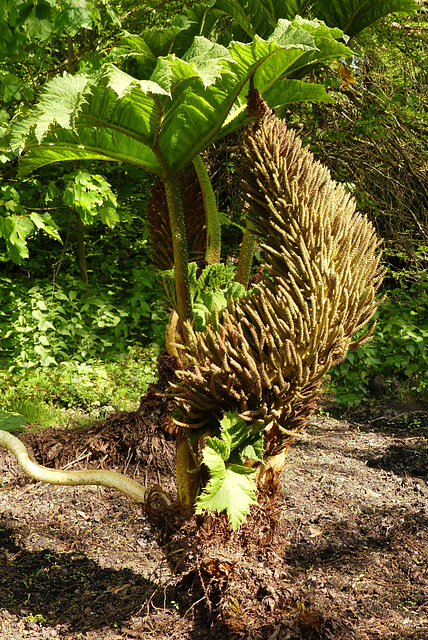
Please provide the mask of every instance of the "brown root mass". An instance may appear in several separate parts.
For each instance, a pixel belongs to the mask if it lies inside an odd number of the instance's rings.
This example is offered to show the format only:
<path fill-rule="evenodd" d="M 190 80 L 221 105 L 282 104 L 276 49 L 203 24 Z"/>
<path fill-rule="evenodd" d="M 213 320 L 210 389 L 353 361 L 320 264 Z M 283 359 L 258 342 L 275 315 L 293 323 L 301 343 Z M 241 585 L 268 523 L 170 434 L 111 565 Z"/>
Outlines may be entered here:
<path fill-rule="evenodd" d="M 168 491 L 175 491 L 174 475 L 175 471 L 175 443 L 167 431 L 172 402 L 158 396 L 155 385 L 151 385 L 145 399 L 144 407 L 132 412 L 117 412 L 107 419 L 82 430 L 69 430 L 47 429 L 43 432 L 33 433 L 23 436 L 23 440 L 30 446 L 36 458 L 41 464 L 60 469 L 73 462 L 73 469 L 100 468 L 109 468 L 133 477 L 143 478 L 143 484 L 150 486 L 154 484 L 162 485 Z"/>

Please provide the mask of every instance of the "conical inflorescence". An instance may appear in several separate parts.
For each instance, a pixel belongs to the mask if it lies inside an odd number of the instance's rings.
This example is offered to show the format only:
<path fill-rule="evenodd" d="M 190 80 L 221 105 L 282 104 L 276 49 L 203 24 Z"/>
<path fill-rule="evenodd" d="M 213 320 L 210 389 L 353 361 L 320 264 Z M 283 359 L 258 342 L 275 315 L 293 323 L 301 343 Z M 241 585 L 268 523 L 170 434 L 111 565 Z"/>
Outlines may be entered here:
<path fill-rule="evenodd" d="M 343 359 L 350 348 L 355 348 L 369 338 L 370 331 L 355 339 L 356 335 L 372 317 L 378 304 L 375 297 L 382 277 L 377 239 L 372 225 L 363 214 L 356 212 L 355 201 L 340 184 L 333 181 L 327 168 L 316 161 L 294 132 L 272 114 L 265 114 L 257 125 L 247 133 L 243 142 L 242 184 L 246 213 L 258 235 L 264 262 L 261 282 L 245 297 L 229 303 L 215 323 L 210 322 L 203 332 L 194 331 L 191 322 L 186 325 L 186 365 L 178 374 L 180 380 L 172 390 L 182 417 L 181 423 L 189 428 L 201 427 L 211 413 L 236 412 L 255 427 L 265 428 L 265 455 L 277 455 L 287 446 L 291 435 L 302 428 L 313 409 L 325 375 L 331 366 Z"/>

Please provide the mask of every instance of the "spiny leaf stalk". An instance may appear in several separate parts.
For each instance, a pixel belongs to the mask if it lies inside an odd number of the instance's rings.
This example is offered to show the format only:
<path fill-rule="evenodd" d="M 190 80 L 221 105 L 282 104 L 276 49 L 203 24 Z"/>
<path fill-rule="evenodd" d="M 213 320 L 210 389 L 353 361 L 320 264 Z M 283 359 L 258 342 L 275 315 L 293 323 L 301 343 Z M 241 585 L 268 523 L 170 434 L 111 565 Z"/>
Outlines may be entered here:
<path fill-rule="evenodd" d="M 202 260 L 205 255 L 206 244 L 204 203 L 201 190 L 195 170 L 191 167 L 180 175 L 180 190 L 183 212 L 185 220 L 188 249 L 188 257 L 190 262 Z M 152 258 L 155 268 L 161 270 L 172 269 L 174 265 L 173 246 L 167 199 L 163 183 L 159 180 L 151 189 L 147 204 L 147 225 L 149 230 L 150 238 L 155 249 L 152 253 Z"/>

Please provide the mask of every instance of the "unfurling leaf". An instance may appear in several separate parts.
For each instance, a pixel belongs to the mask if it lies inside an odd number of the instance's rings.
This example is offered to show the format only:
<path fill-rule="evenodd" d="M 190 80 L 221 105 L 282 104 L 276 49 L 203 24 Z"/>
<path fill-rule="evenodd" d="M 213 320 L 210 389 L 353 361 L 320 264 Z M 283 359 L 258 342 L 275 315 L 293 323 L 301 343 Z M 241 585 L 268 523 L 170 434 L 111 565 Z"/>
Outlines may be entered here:
<path fill-rule="evenodd" d="M 208 265 L 201 271 L 196 262 L 189 262 L 188 271 L 192 309 L 196 329 L 199 331 L 204 329 L 208 318 L 215 324 L 216 310 L 220 313 L 230 300 L 235 300 L 245 295 L 247 291 L 244 286 L 234 281 L 236 270 L 232 265 L 223 263 L 212 264 Z M 177 298 L 175 287 L 174 269 L 159 271 L 159 277 L 171 308 L 177 309 Z"/>
<path fill-rule="evenodd" d="M 251 505 L 257 501 L 255 495 L 257 471 L 244 466 L 245 459 L 261 461 L 263 452 L 263 434 L 253 430 L 252 425 L 247 423 L 236 413 L 226 413 L 220 423 L 220 437 L 207 437 L 202 454 L 203 461 L 210 471 L 210 481 L 199 498 L 196 505 L 196 513 L 202 513 L 203 511 L 218 512 L 226 511 L 233 529 L 239 527 L 245 519 Z"/>

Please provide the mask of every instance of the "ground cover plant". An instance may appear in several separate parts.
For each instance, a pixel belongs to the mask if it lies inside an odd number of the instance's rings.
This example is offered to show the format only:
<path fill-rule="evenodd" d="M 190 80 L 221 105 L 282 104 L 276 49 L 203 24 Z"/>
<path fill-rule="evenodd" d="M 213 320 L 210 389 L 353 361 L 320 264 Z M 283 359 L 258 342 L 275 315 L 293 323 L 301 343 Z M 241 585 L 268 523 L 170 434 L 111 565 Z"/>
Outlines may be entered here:
<path fill-rule="evenodd" d="M 22 414 L 31 426 L 80 425 L 117 410 L 133 410 L 138 406 L 140 398 L 155 377 L 156 361 L 160 343 L 164 343 L 165 328 L 168 316 L 161 303 L 156 275 L 150 265 L 150 246 L 145 225 L 130 215 L 128 221 L 116 229 L 114 239 L 101 223 L 92 225 L 86 232 L 88 267 L 91 281 L 86 285 L 80 282 L 71 238 L 61 250 L 60 263 L 57 263 L 56 246 L 47 245 L 42 238 L 33 238 L 31 258 L 25 262 L 25 270 L 3 262 L 4 271 L 0 280 L 2 307 L 0 322 L 0 369 L 1 407 Z M 134 197 L 131 190 L 132 207 L 142 206 L 139 198 Z M 46 272 L 54 274 L 46 279 Z"/>
<path fill-rule="evenodd" d="M 115 411 L 131 411 L 138 407 L 141 397 L 156 379 L 156 367 L 158 352 L 157 345 L 147 348 L 136 347 L 126 353 L 118 354 L 115 360 L 88 359 L 83 362 L 73 361 L 65 361 L 54 368 L 38 367 L 25 370 L 9 371 L 5 369 L 1 371 L 1 405 L 5 411 L 21 414 L 26 425 L 39 428 L 69 426 L 81 426 L 105 417 Z"/>

